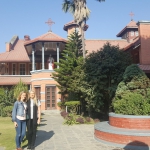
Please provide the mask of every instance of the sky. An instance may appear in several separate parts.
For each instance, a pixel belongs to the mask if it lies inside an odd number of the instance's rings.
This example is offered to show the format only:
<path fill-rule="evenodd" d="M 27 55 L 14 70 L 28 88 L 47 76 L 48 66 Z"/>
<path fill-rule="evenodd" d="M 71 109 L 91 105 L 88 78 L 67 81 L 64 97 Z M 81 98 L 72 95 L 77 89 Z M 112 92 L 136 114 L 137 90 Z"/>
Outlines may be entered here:
<path fill-rule="evenodd" d="M 31 39 L 33 39 L 40 35 L 44 34 L 49 31 L 49 26 L 45 22 L 50 18 L 56 23 L 52 25 L 52 32 L 64 38 L 67 38 L 67 33 L 63 29 L 64 25 L 69 22 L 73 20 L 73 16 L 69 13 L 64 13 L 62 10 L 62 4 L 63 0 L 0 0 L 0 53 L 5 52 L 5 43 L 10 41 L 14 35 L 18 35 L 19 39 L 23 39 L 25 35 L 29 35 Z M 87 23 L 89 25 L 89 29 L 86 31 L 85 36 L 86 39 L 117 39 L 116 35 L 131 21 L 130 12 L 132 12 L 135 14 L 133 20 L 137 22 L 143 20 L 150 21 L 150 0 L 106 0 L 100 3 L 95 0 L 87 0 L 87 5 L 91 12 L 90 17 Z"/>

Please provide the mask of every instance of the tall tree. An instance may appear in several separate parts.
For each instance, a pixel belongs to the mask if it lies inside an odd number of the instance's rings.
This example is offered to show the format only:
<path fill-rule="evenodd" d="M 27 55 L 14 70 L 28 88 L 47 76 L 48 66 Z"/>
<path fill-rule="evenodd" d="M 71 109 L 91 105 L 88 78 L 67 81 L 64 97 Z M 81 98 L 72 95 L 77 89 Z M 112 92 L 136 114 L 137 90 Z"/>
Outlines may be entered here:
<path fill-rule="evenodd" d="M 87 107 L 94 110 L 98 111 L 103 109 L 104 110 L 108 112 L 111 105 L 112 98 L 114 97 L 116 89 L 118 84 L 122 79 L 123 74 L 127 66 L 131 64 L 131 59 L 130 55 L 124 52 L 117 46 L 113 46 L 108 43 L 107 43 L 99 51 L 91 53 L 85 60 L 84 69 L 85 78 L 84 79 L 87 83 L 85 87 L 80 90 L 83 90 L 86 95 Z"/>
<path fill-rule="evenodd" d="M 64 12 L 68 12 L 69 11 L 73 14 L 75 23 L 77 23 L 79 26 L 81 33 L 83 49 L 83 58 L 85 58 L 85 49 L 84 34 L 84 28 L 86 24 L 87 19 L 88 19 L 90 14 L 90 10 L 88 8 L 86 4 L 87 4 L 87 1 L 85 0 L 64 0 L 64 1 L 62 5 L 62 10 L 63 8 Z M 104 1 L 106 0 L 96 0 L 100 2 Z"/>
<path fill-rule="evenodd" d="M 70 93 L 68 92 L 72 91 L 70 90 L 71 80 L 73 73 L 73 72 L 78 65 L 79 65 L 80 59 L 82 59 L 82 46 L 81 35 L 78 34 L 78 32 L 75 32 L 69 36 L 69 39 L 66 45 L 65 49 L 62 54 L 64 58 L 60 59 L 60 63 L 55 63 L 59 65 L 59 69 L 55 69 L 56 73 L 53 74 L 54 78 L 58 83 L 59 84 L 58 87 L 60 90 L 60 92 L 62 95 L 63 96 Z"/>

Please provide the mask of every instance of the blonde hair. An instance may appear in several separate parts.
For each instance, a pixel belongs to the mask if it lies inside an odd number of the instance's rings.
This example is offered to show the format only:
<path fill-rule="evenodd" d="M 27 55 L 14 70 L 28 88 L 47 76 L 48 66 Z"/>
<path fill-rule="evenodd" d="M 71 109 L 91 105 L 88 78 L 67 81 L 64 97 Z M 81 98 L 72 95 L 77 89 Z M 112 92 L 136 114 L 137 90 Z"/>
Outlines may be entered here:
<path fill-rule="evenodd" d="M 19 94 L 18 98 L 16 99 L 19 101 L 21 101 L 21 97 L 24 92 L 26 95 L 26 99 L 22 101 L 27 102 L 28 98 L 27 92 L 23 91 L 22 90 Z"/>
<path fill-rule="evenodd" d="M 30 91 L 29 94 L 34 93 L 34 97 L 33 101 L 36 106 L 39 105 L 37 103 L 37 99 L 36 95 L 34 91 Z M 29 96 L 31 99 L 30 95 Z"/>

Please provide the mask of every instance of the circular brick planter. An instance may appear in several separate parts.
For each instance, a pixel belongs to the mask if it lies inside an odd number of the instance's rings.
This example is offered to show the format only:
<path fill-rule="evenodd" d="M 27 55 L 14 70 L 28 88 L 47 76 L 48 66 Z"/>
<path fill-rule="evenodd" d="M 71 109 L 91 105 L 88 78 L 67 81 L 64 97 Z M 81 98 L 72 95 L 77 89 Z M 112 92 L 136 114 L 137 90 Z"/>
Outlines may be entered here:
<path fill-rule="evenodd" d="M 94 128 L 95 130 L 94 135 L 95 139 L 103 143 L 110 145 L 119 147 L 128 148 L 135 150 L 146 150 L 150 149 L 150 116 L 143 116 L 125 115 L 121 115 L 113 113 L 110 113 L 109 116 L 109 121 L 101 122 L 95 124 Z"/>
<path fill-rule="evenodd" d="M 128 115 L 124 115 L 112 113 L 109 113 L 109 124 L 112 126 L 120 128 L 133 129 L 149 130 L 150 130 L 150 116 L 142 116 Z"/>

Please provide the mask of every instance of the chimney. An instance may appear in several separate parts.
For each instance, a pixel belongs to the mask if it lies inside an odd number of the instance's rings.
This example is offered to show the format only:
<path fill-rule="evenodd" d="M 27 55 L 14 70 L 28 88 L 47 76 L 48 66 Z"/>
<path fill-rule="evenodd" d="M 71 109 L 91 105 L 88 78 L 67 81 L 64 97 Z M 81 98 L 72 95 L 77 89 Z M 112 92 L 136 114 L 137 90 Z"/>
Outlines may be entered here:
<path fill-rule="evenodd" d="M 8 42 L 6 44 L 6 52 L 10 52 L 11 50 L 12 44 Z"/>
<path fill-rule="evenodd" d="M 137 23 L 138 27 L 140 40 L 141 46 L 139 51 L 139 55 L 140 59 L 139 57 L 140 61 L 140 64 L 146 65 L 150 64 L 150 21 L 140 21 Z"/>
<path fill-rule="evenodd" d="M 25 35 L 24 38 L 25 41 L 29 41 L 30 40 L 30 36 L 29 35 Z"/>

